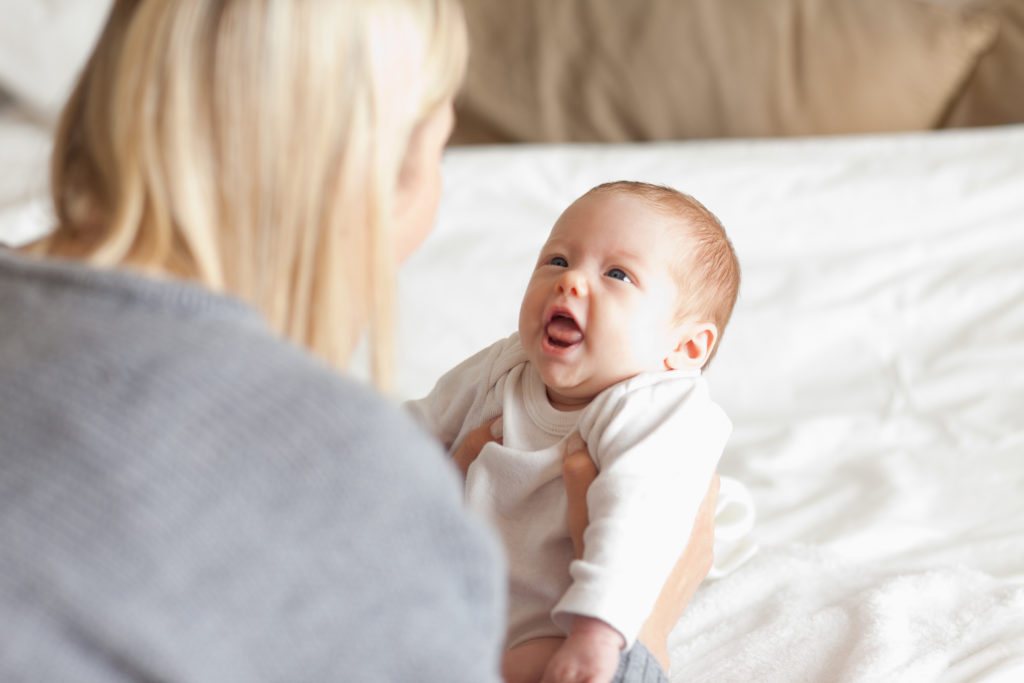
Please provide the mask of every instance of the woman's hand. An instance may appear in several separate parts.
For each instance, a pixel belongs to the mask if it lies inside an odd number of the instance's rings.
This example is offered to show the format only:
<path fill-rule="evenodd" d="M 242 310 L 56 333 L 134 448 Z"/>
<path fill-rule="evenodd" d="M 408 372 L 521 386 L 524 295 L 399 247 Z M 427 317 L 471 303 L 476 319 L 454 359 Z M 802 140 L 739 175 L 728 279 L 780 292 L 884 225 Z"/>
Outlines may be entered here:
<path fill-rule="evenodd" d="M 469 432 L 452 457 L 465 480 L 470 465 L 476 459 L 483 448 L 488 443 L 494 441 L 500 444 L 502 440 L 502 429 L 501 415 Z"/>
<path fill-rule="evenodd" d="M 720 481 L 716 472 L 700 507 L 687 545 L 664 585 L 652 612 L 639 634 L 639 640 L 655 655 L 665 672 L 669 672 L 668 637 L 698 588 L 712 567 L 714 538 L 714 516 L 717 505 Z M 586 492 L 598 472 L 587 451 L 583 449 L 568 454 L 563 462 L 563 473 L 568 499 L 568 522 L 576 556 L 583 556 L 583 533 L 587 524 Z"/>

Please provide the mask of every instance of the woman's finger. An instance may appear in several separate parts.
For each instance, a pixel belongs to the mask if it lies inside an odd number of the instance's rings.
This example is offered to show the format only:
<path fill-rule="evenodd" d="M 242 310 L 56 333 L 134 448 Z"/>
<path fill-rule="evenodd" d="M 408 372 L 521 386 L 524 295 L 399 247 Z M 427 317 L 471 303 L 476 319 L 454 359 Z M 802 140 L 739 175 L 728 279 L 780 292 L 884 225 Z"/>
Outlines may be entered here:
<path fill-rule="evenodd" d="M 714 517 L 717 506 L 720 483 L 719 475 L 715 473 L 709 486 L 708 491 L 699 508 L 688 543 L 664 585 L 652 612 L 638 637 L 659 661 L 666 672 L 670 671 L 667 644 L 669 635 L 700 585 L 711 569 L 714 557 Z"/>
<path fill-rule="evenodd" d="M 599 472 L 585 447 L 566 455 L 563 461 L 562 472 L 567 494 L 567 509 L 568 525 L 573 544 L 575 557 L 580 558 L 583 553 L 583 537 L 588 521 L 588 515 L 586 498 L 587 490 Z"/>
<path fill-rule="evenodd" d="M 500 415 L 468 433 L 454 454 L 453 460 L 465 479 L 469 467 L 487 443 L 494 441 L 501 443 L 501 417 Z"/>

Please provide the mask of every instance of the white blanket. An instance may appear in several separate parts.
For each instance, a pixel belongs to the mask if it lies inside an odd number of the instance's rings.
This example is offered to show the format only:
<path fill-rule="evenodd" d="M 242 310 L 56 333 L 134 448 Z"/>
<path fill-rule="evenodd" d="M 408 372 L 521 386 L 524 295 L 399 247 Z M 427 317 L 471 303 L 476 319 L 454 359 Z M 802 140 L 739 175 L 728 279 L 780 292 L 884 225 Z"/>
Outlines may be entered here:
<path fill-rule="evenodd" d="M 745 270 L 740 300 L 708 380 L 736 427 L 720 471 L 747 484 L 759 510 L 754 534 L 762 550 L 736 572 L 703 586 L 672 636 L 673 681 L 1024 681 L 1024 126 L 988 130 L 833 138 L 605 146 L 518 146 L 452 150 L 445 159 L 445 193 L 437 229 L 400 273 L 398 398 L 418 397 L 451 365 L 515 329 L 519 302 L 536 254 L 552 222 L 570 201 L 594 184 L 620 177 L 667 183 L 696 195 L 724 219 Z M 45 229 L 45 137 L 21 122 L 0 120 L 0 241 L 20 242 Z"/>
<path fill-rule="evenodd" d="M 437 229 L 401 273 L 399 396 L 420 396 L 453 363 L 515 329 L 519 299 L 544 236 L 560 211 L 577 195 L 598 182 L 622 178 L 668 183 L 697 196 L 722 218 L 734 241 L 745 273 L 740 301 L 709 376 L 714 394 L 737 426 L 720 471 L 747 483 L 759 508 L 755 534 L 762 551 L 737 572 L 702 587 L 671 639 L 674 681 L 926 681 L 1024 680 L 1024 126 L 971 131 L 791 140 L 670 143 L 615 146 L 524 146 L 450 150 L 445 162 L 445 193 Z"/>

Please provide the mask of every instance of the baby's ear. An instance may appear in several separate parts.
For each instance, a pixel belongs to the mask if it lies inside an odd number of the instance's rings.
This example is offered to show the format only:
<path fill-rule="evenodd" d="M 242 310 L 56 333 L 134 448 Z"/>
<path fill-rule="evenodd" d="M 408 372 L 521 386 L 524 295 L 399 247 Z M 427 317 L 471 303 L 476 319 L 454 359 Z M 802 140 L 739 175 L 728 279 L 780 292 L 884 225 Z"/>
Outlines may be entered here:
<path fill-rule="evenodd" d="M 717 326 L 713 323 L 707 322 L 687 323 L 680 328 L 680 339 L 676 347 L 665 360 L 666 368 L 670 370 L 700 368 L 704 366 L 713 350 L 718 338 Z"/>

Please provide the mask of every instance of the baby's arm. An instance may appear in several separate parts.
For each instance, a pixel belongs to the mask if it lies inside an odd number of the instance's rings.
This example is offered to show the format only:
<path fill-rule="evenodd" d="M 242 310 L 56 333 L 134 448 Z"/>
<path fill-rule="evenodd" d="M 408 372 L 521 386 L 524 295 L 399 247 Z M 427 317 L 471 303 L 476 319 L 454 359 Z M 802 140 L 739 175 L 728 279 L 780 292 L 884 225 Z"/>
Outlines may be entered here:
<path fill-rule="evenodd" d="M 729 433 L 728 419 L 708 399 L 705 387 L 691 379 L 667 377 L 653 385 L 628 380 L 620 389 L 598 397 L 580 419 L 580 432 L 601 471 L 587 492 L 588 516 L 583 557 L 569 565 L 573 581 L 552 612 L 556 624 L 568 629 L 572 615 L 585 614 L 601 619 L 617 628 L 630 646 L 646 620 L 683 549 Z M 667 526 L 679 532 L 675 544 L 664 531 L 661 542 L 651 543 L 648 535 L 635 533 L 637 529 L 658 529 Z"/>
<path fill-rule="evenodd" d="M 446 450 L 453 456 L 468 434 L 501 413 L 500 399 L 495 392 L 495 385 L 520 359 L 522 351 L 516 337 L 500 341 L 470 357 L 447 372 L 439 379 L 428 395 L 420 399 L 405 402 L 404 406 L 422 426 L 439 439 Z"/>
<path fill-rule="evenodd" d="M 576 616 L 567 638 L 555 637 L 536 638 L 512 648 L 506 652 L 503 659 L 502 674 L 506 683 L 607 683 L 612 681 L 619 665 L 621 651 L 625 644 L 624 638 L 613 628 L 604 622 L 593 618 Z"/>
<path fill-rule="evenodd" d="M 576 616 L 567 638 L 554 655 L 546 668 L 542 683 L 607 683 L 612 681 L 618 667 L 621 653 L 626 641 L 617 630 L 600 620 L 582 616 Z"/>

